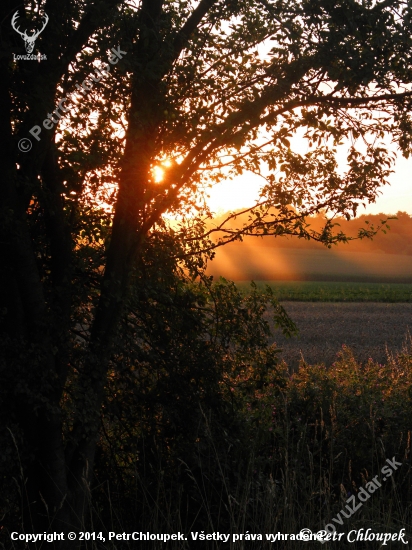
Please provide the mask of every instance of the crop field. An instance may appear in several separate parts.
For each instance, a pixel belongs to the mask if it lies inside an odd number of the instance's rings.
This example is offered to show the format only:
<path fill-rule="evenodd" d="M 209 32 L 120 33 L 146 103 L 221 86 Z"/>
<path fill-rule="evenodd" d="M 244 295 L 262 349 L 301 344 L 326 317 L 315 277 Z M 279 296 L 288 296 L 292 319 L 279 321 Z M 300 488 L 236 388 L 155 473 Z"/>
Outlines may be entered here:
<path fill-rule="evenodd" d="M 258 288 L 262 288 L 268 285 L 272 289 L 279 301 L 322 302 L 365 302 L 408 303 L 412 302 L 412 284 L 392 283 L 366 283 L 315 281 L 256 281 Z M 250 289 L 250 283 L 245 281 L 236 282 L 237 287 L 246 293 Z"/>
<path fill-rule="evenodd" d="M 299 281 L 257 281 L 257 287 L 271 286 L 274 293 L 298 328 L 300 334 L 291 338 L 285 338 L 274 326 L 272 341 L 282 350 L 280 356 L 294 371 L 302 359 L 309 364 L 320 364 L 331 365 L 336 359 L 343 346 L 350 348 L 357 360 L 362 363 L 367 362 L 370 358 L 383 364 L 387 362 L 390 357 L 403 352 L 411 355 L 412 350 L 410 334 L 412 333 L 412 284 L 399 284 Z M 246 294 L 250 289 L 250 283 L 236 282 L 237 286 Z M 270 321 L 270 312 L 266 316 Z"/>
<path fill-rule="evenodd" d="M 320 364 L 331 365 L 336 359 L 343 346 L 350 348 L 358 361 L 364 363 L 371 359 L 383 364 L 399 353 L 412 354 L 411 338 L 412 330 L 412 303 L 337 303 L 285 302 L 284 306 L 288 314 L 296 324 L 299 330 L 298 335 L 291 338 L 285 338 L 281 332 L 274 327 L 272 340 L 282 351 L 280 356 L 291 368 L 296 368 L 302 358 L 309 364 Z M 267 318 L 271 325 L 270 312 L 267 312 Z"/>

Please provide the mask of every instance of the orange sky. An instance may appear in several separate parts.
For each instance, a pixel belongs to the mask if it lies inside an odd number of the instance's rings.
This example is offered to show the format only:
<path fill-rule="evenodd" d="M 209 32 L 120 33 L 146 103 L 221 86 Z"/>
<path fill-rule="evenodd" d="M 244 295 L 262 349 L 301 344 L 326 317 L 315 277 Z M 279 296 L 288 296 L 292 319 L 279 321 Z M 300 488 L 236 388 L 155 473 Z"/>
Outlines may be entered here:
<path fill-rule="evenodd" d="M 360 208 L 358 212 L 360 216 L 362 213 L 375 214 L 381 213 L 390 214 L 395 214 L 399 211 L 404 211 L 412 215 L 412 158 L 406 159 L 399 155 L 396 162 L 395 171 L 390 177 L 391 185 L 380 188 L 382 193 L 378 198 L 375 203 L 368 205 L 366 209 Z M 233 180 L 220 183 L 215 186 L 207 193 L 211 196 L 208 202 L 213 212 L 218 214 L 228 210 L 238 209 L 252 205 L 257 198 L 259 189 L 263 183 L 263 179 L 256 175 L 252 174 L 245 174 Z"/>

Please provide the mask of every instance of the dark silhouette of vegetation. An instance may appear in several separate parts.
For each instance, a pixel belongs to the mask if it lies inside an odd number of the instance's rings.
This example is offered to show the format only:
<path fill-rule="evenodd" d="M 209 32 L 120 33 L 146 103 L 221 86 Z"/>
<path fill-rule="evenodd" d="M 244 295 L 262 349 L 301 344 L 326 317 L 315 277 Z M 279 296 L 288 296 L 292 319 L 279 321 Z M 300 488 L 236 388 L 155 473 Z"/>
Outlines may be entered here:
<path fill-rule="evenodd" d="M 276 350 L 266 346 L 262 312 L 271 294 L 242 298 L 230 283 L 211 284 L 202 271 L 216 244 L 205 226 L 209 210 L 200 206 L 206 184 L 247 171 L 268 173 L 259 203 L 250 209 L 246 224 L 229 231 L 227 241 L 249 234 L 296 235 L 330 245 L 347 239 L 334 223 L 336 216 L 353 217 L 360 202 L 372 201 L 390 173 L 393 159 L 383 140 L 388 132 L 407 156 L 410 150 L 410 65 L 411 7 L 400 2 L 366 2 L 218 0 L 184 1 L 142 0 L 132 3 L 121 0 L 42 0 L 36 3 L 7 0 L 1 4 L 0 163 L 3 185 L 0 197 L 1 248 L 0 281 L 1 458 L 5 536 L 13 529 L 32 533 L 77 531 L 107 524 L 112 481 L 117 487 L 113 517 L 125 511 L 129 527 L 133 511 L 156 529 L 171 527 L 162 514 L 167 505 L 185 527 L 221 524 L 230 529 L 240 501 L 231 491 L 239 480 L 249 480 L 256 489 L 269 468 L 250 469 L 248 441 L 233 382 L 238 377 L 245 394 L 265 385 L 267 375 L 277 395 L 285 381 L 276 370 Z M 24 43 L 10 23 L 17 10 L 22 32 L 45 13 L 49 21 L 34 45 L 44 59 L 40 62 L 14 58 L 24 53 Z M 310 147 L 304 156 L 292 151 L 289 139 L 303 131 Z M 336 151 L 342 142 L 350 142 L 345 173 L 338 170 Z M 326 211 L 324 228 L 312 232 L 306 217 Z M 278 323 L 286 330 L 294 329 L 281 308 L 274 303 Z M 82 547 L 66 539 L 55 543 L 58 549 Z M 167 222 L 166 213 L 181 217 L 178 229 Z M 271 444 L 263 442 L 256 457 L 264 457 Z M 163 181 L 155 182 L 154 170 L 163 166 Z M 359 235 L 368 237 L 376 231 L 363 228 Z M 132 501 L 132 491 L 140 491 L 138 500 Z M 95 68 L 107 74 L 99 80 Z"/>

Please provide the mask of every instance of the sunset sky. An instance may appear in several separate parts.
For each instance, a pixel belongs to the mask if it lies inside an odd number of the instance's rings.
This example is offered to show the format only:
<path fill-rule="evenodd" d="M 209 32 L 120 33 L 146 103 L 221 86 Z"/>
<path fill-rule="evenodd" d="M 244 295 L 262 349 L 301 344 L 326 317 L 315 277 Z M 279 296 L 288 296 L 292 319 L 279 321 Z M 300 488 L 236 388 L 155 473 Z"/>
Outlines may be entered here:
<path fill-rule="evenodd" d="M 389 214 L 395 214 L 399 211 L 404 211 L 412 215 L 412 158 L 406 159 L 399 155 L 397 159 L 395 171 L 390 178 L 391 185 L 380 188 L 382 193 L 378 198 L 376 202 L 368 205 L 366 209 L 360 208 L 359 214 L 367 213 L 374 214 L 382 213 Z M 217 214 L 230 210 L 251 206 L 257 198 L 259 189 L 263 183 L 263 179 L 256 175 L 252 174 L 245 174 L 233 180 L 220 183 L 209 191 L 210 198 L 208 202 L 213 212 Z"/>
<path fill-rule="evenodd" d="M 398 152 L 394 173 L 389 178 L 391 184 L 381 188 L 381 192 L 375 203 L 368 204 L 366 208 L 360 207 L 358 214 L 395 214 L 400 210 L 412 215 L 412 158 L 406 159 Z M 228 211 L 252 206 L 258 198 L 260 186 L 265 183 L 263 179 L 256 175 L 249 173 L 216 185 L 209 192 L 210 197 L 208 203 L 212 211 L 217 214 Z M 292 149 L 296 152 L 303 154 L 308 150 L 307 141 L 298 133 L 291 139 Z M 258 46 L 261 59 L 266 59 L 269 51 L 272 46 L 270 42 L 264 42 Z M 344 146 L 338 156 L 342 169 L 345 165 Z M 389 137 L 383 142 L 388 148 L 394 150 Z"/>

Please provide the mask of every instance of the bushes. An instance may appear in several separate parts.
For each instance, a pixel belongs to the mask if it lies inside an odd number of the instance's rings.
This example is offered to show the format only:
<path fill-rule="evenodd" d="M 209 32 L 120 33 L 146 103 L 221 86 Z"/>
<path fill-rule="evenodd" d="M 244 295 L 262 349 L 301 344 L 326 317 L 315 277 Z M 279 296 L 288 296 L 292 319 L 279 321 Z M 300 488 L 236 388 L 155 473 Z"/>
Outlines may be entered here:
<path fill-rule="evenodd" d="M 278 359 L 278 348 L 267 345 L 270 329 L 264 314 L 270 303 L 277 325 L 288 334 L 295 328 L 269 289 L 262 293 L 253 285 L 249 295 L 242 295 L 232 282 L 191 277 L 179 269 L 170 252 L 180 245 L 166 235 L 153 236 L 158 242 L 149 246 L 144 261 L 134 273 L 134 287 L 113 354 L 101 416 L 101 430 L 90 497 L 93 513 L 86 528 L 98 531 L 170 533 L 197 531 L 229 533 L 298 533 L 304 526 L 316 531 L 333 521 L 351 494 L 356 496 L 360 488 L 377 475 L 383 485 L 352 517 L 345 519 L 340 532 L 363 527 L 388 532 L 410 526 L 412 493 L 410 484 L 412 395 L 412 356 L 406 352 L 382 365 L 372 362 L 360 366 L 345 347 L 332 367 L 302 364 L 293 375 Z M 20 524 L 18 490 L 23 494 L 29 455 L 22 447 L 18 431 L 11 425 L 14 441 L 7 429 L 1 436 L 5 458 L 0 463 L 4 489 L 2 505 L 8 526 Z M 70 433 L 72 391 L 78 382 L 75 375 L 67 386 L 64 400 L 65 428 Z M 384 483 L 380 472 L 385 460 L 394 457 L 403 465 Z M 247 542 L 247 548 L 265 548 L 266 541 Z M 75 359 L 81 367 L 83 348 L 80 340 Z M 118 550 L 129 547 L 127 541 L 116 543 Z M 220 543 L 211 541 L 204 548 L 218 548 Z M 179 544 L 161 544 L 163 548 L 179 548 Z M 12 460 L 18 449 L 21 463 Z M 284 544 L 286 548 L 295 548 L 293 540 Z M 350 548 L 363 548 L 359 542 Z M 15 477 L 17 483 L 5 482 Z M 244 548 L 239 541 L 235 549 Z"/>
<path fill-rule="evenodd" d="M 357 364 L 348 348 L 343 348 L 333 367 L 302 364 L 296 373 L 290 374 L 285 364 L 278 364 L 276 347 L 266 346 L 268 328 L 262 316 L 271 294 L 260 295 L 255 288 L 248 297 L 240 296 L 233 284 L 223 281 L 183 282 L 170 276 L 164 299 L 154 298 L 141 279 L 139 288 L 147 300 L 144 308 L 140 294 L 140 317 L 133 317 L 133 334 L 121 343 L 122 354 L 114 358 L 102 423 L 102 436 L 96 470 L 97 479 L 105 489 L 97 499 L 105 526 L 112 522 L 112 530 L 145 529 L 153 532 L 204 531 L 268 533 L 280 532 L 297 533 L 306 526 L 316 531 L 332 522 L 350 495 L 357 495 L 360 488 L 377 475 L 383 486 L 337 531 L 344 532 L 361 527 L 388 532 L 406 527 L 410 521 L 410 455 L 412 356 L 405 353 L 380 366 L 371 360 L 365 365 Z M 402 463 L 390 481 L 382 482 L 381 467 L 394 456 Z M 286 331 L 294 329 L 278 307 L 277 319 Z M 110 490 L 112 514 L 107 516 L 107 486 Z M 250 543 L 247 548 L 262 548 L 262 542 Z M 206 548 L 220 547 L 218 543 L 209 542 Z M 355 543 L 351 548 L 362 548 L 362 543 Z"/>
<path fill-rule="evenodd" d="M 244 490 L 243 478 L 249 467 L 250 453 L 242 410 L 244 398 L 236 390 L 238 385 L 246 395 L 254 386 L 261 387 L 269 372 L 275 372 L 277 363 L 277 348 L 266 344 L 271 330 L 263 315 L 270 303 L 274 312 L 275 322 L 287 333 L 296 329 L 269 289 L 262 293 L 254 286 L 249 296 L 243 296 L 233 283 L 223 280 L 214 284 L 210 278 L 191 279 L 171 264 L 170 270 L 165 269 L 162 244 L 170 248 L 170 243 L 160 243 L 156 252 L 135 275 L 134 293 L 130 302 L 130 309 L 118 337 L 117 350 L 113 357 L 102 418 L 102 433 L 96 465 L 96 477 L 101 486 L 109 481 L 112 505 L 119 515 L 119 528 L 126 524 L 133 528 L 156 524 L 157 533 L 171 531 L 170 524 L 184 524 L 185 528 L 208 529 L 212 523 L 222 529 L 231 530 L 232 496 Z M 108 495 L 101 492 L 100 510 L 104 510 Z"/>
<path fill-rule="evenodd" d="M 247 403 L 245 411 L 259 427 L 260 435 L 258 454 L 262 472 L 275 483 L 277 498 L 276 530 L 297 532 L 305 526 L 315 530 L 325 527 L 341 509 L 350 495 L 357 495 L 360 488 L 377 475 L 383 487 L 340 527 L 336 524 L 338 532 L 345 532 L 351 528 L 371 527 L 388 532 L 410 525 L 410 506 L 412 491 L 410 478 L 411 456 L 411 419 L 412 355 L 405 354 L 391 359 L 383 366 L 370 360 L 365 366 L 357 364 L 348 348 L 343 348 L 338 360 L 328 369 L 321 365 L 314 366 L 302 364 L 297 372 L 290 376 L 285 373 L 285 386 L 279 393 L 277 384 L 268 384 L 264 392 L 257 392 L 252 400 Z M 394 458 L 402 464 L 392 478 L 382 481 L 381 470 L 386 460 Z"/>

